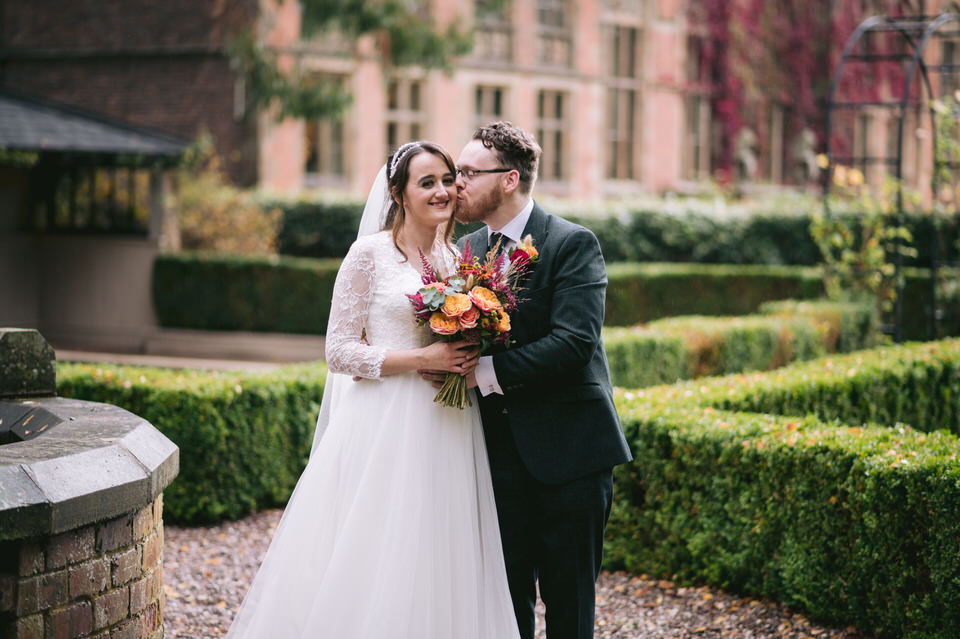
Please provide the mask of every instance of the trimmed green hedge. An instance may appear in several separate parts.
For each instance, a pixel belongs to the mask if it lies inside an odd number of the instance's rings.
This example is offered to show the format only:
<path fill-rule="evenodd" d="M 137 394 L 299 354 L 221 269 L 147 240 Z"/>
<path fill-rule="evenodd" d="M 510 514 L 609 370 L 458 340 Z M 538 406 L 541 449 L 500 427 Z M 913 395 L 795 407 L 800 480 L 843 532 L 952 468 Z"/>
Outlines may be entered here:
<path fill-rule="evenodd" d="M 863 351 L 799 364 L 771 372 L 744 374 L 617 393 L 618 410 L 635 460 L 615 470 L 616 496 L 606 543 L 606 566 L 659 575 L 687 583 L 706 581 L 724 588 L 764 596 L 807 611 L 813 617 L 856 626 L 882 637 L 951 638 L 960 620 L 960 366 L 960 339 Z M 223 373 L 59 363 L 58 390 L 61 395 L 116 404 L 145 417 L 181 447 L 181 474 L 166 491 L 165 502 L 170 521 L 197 522 L 242 515 L 254 508 L 284 503 L 306 462 L 326 369 L 321 365 L 294 366 L 267 373 Z"/>
<path fill-rule="evenodd" d="M 154 304 L 160 326 L 172 328 L 254 331 L 311 334 L 325 334 L 333 286 L 340 261 L 299 258 L 252 258 L 193 253 L 159 255 L 155 260 L 152 285 Z M 756 312 L 766 302 L 787 299 L 808 300 L 820 297 L 823 285 L 816 269 L 801 267 L 740 266 L 699 264 L 654 264 L 618 263 L 608 265 L 605 326 L 626 326 L 679 315 L 744 315 Z M 926 338 L 930 286 L 925 272 L 909 268 L 905 271 L 904 336 L 908 339 Z M 960 333 L 960 313 L 948 312 L 941 334 L 952 335 Z M 955 300 L 947 302 L 948 311 L 956 308 L 959 303 Z"/>
<path fill-rule="evenodd" d="M 180 448 L 180 473 L 164 493 L 165 517 L 177 523 L 196 523 L 238 518 L 256 509 L 285 504 L 308 458 L 327 369 L 322 364 L 291 366 L 268 372 L 219 372 L 57 362 L 57 387 L 58 395 L 117 405 L 146 419 Z"/>
<path fill-rule="evenodd" d="M 320 260 L 289 258 L 254 258 L 193 253 L 159 255 L 154 262 L 152 285 L 153 300 L 159 324 L 166 327 L 214 330 L 232 330 L 311 334 L 325 334 L 334 283 L 340 260 Z"/>
<path fill-rule="evenodd" d="M 785 301 L 764 306 L 770 314 L 735 317 L 682 316 L 659 320 L 638 328 L 605 327 L 603 333 L 613 383 L 620 387 L 639 388 L 693 378 L 745 371 L 774 369 L 795 361 L 807 360 L 834 352 L 860 349 L 879 344 L 882 338 L 870 308 L 860 305 L 820 301 L 812 302 Z"/>
<path fill-rule="evenodd" d="M 822 279 L 816 269 L 801 267 L 744 266 L 728 265 L 612 263 L 608 265 L 605 324 L 609 326 L 626 326 L 679 315 L 744 315 L 756 312 L 762 303 L 773 300 L 790 299 L 813 299 L 822 296 Z"/>
<path fill-rule="evenodd" d="M 612 381 L 615 386 L 630 388 L 639 388 L 691 378 L 690 351 L 683 336 L 659 331 L 618 327 L 604 327 L 602 333 Z"/>
<path fill-rule="evenodd" d="M 880 345 L 880 330 L 876 314 L 870 306 L 844 302 L 836 302 L 824 300 L 781 300 L 761 304 L 759 312 L 769 316 L 789 318 L 808 318 L 818 324 L 822 332 L 827 352 L 847 352 Z"/>
<path fill-rule="evenodd" d="M 598 236 L 606 261 L 689 262 L 724 264 L 815 265 L 821 260 L 821 254 L 809 231 L 812 219 L 811 209 L 819 209 L 815 200 L 802 199 L 798 201 L 770 202 L 771 210 L 730 211 L 738 205 L 716 204 L 702 201 L 620 202 L 586 208 L 575 203 L 547 202 L 547 209 L 592 230 Z M 267 209 L 279 208 L 283 214 L 278 237 L 281 254 L 310 257 L 343 257 L 354 239 L 363 207 L 363 201 L 342 199 L 322 201 L 268 199 L 261 204 Z M 960 221 L 954 216 L 935 217 L 925 213 L 906 213 L 905 224 L 912 232 L 919 257 L 907 264 L 928 267 L 932 233 L 937 229 L 939 259 L 957 260 L 957 243 L 960 238 Z M 855 228 L 857 215 L 834 213 L 849 218 Z"/>
<path fill-rule="evenodd" d="M 695 264 L 658 264 L 617 263 L 608 265 L 608 280 L 605 326 L 626 326 L 679 315 L 745 315 L 757 312 L 767 303 L 782 300 L 814 300 L 822 296 L 822 282 L 817 269 L 805 267 L 784 267 Z M 904 272 L 902 336 L 906 340 L 926 339 L 931 300 L 929 271 L 907 267 Z M 941 309 L 946 311 L 940 323 L 940 336 L 960 335 L 960 291 L 954 291 L 952 299 L 940 300 Z"/>
<path fill-rule="evenodd" d="M 707 582 L 732 590 L 764 596 L 807 611 L 814 618 L 852 625 L 881 637 L 953 638 L 960 621 L 960 442 L 955 434 L 960 407 L 960 339 L 884 348 L 807 362 L 772 372 L 730 376 L 618 394 L 618 408 L 635 460 L 615 470 L 616 499 L 608 531 L 606 566 L 670 577 L 684 583 Z"/>
<path fill-rule="evenodd" d="M 217 330 L 234 330 L 324 334 L 339 260 L 315 260 L 296 258 L 271 259 L 184 253 L 160 255 L 155 261 L 153 277 L 153 299 L 160 325 L 165 327 Z M 813 269 L 790 267 L 733 266 L 673 264 L 611 264 L 608 268 L 608 282 L 605 324 L 610 325 L 628 325 L 674 315 L 740 315 L 754 312 L 763 302 L 788 298 L 807 299 L 819 296 L 823 285 Z"/>

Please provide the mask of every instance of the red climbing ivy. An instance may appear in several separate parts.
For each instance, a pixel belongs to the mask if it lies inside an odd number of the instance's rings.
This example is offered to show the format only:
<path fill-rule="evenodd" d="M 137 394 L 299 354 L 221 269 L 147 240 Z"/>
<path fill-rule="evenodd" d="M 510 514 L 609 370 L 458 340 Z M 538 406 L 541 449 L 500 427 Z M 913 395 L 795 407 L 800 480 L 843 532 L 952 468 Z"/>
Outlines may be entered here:
<path fill-rule="evenodd" d="M 688 11 L 691 33 L 700 35 L 704 43 L 699 47 L 701 79 L 709 93 L 712 115 L 716 127 L 712 163 L 714 174 L 723 183 L 733 176 L 735 143 L 739 131 L 748 121 L 763 146 L 769 141 L 765 114 L 771 102 L 786 106 L 788 136 L 809 127 L 816 134 L 818 147 L 823 147 L 826 116 L 826 104 L 833 74 L 847 40 L 861 22 L 870 15 L 914 15 L 923 10 L 922 3 L 899 0 L 877 0 L 866 11 L 861 0 L 780 0 L 776 2 L 761 0 L 691 0 Z M 897 62 L 885 62 L 858 69 L 841 87 L 843 101 L 878 100 L 884 88 L 901 82 L 902 72 Z M 893 34 L 874 37 L 870 44 L 874 52 L 892 50 L 901 45 Z"/>

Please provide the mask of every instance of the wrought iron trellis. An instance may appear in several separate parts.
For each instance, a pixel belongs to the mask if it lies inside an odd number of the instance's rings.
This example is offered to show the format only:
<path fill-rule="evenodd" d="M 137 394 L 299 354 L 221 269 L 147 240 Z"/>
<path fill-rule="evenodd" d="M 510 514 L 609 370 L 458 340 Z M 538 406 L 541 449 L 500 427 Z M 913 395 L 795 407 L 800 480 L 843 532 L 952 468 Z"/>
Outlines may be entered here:
<path fill-rule="evenodd" d="M 914 109 L 918 115 L 925 109 L 930 119 L 931 148 L 933 152 L 931 194 L 936 197 L 941 170 L 946 167 L 957 168 L 957 164 L 938 156 L 936 117 L 933 105 L 935 96 L 930 74 L 959 74 L 960 63 L 927 64 L 923 56 L 932 38 L 960 38 L 960 13 L 943 13 L 936 16 L 896 17 L 876 16 L 865 19 L 850 36 L 844 48 L 832 80 L 827 106 L 825 153 L 829 161 L 829 169 L 824 173 L 823 188 L 824 207 L 829 212 L 828 199 L 834 164 L 882 165 L 892 170 L 896 186 L 896 213 L 899 225 L 903 223 L 904 128 L 909 109 Z M 899 112 L 895 154 L 858 154 L 852 150 L 849 155 L 833 154 L 831 148 L 835 112 L 843 110 L 857 111 L 870 107 L 895 109 Z M 892 61 L 899 62 L 905 69 L 899 97 L 894 99 L 837 101 L 837 95 L 844 72 L 854 61 L 869 64 Z M 937 303 L 938 235 L 935 221 L 932 225 L 930 244 L 930 310 L 927 329 L 929 339 L 937 337 L 940 312 Z M 896 295 L 892 332 L 895 342 L 902 342 L 902 318 L 903 314 L 901 277 L 903 266 L 903 255 L 898 249 L 895 253 Z M 902 52 L 870 52 L 870 36 L 879 33 L 897 34 L 906 46 Z M 918 78 L 920 82 L 918 94 L 926 100 L 911 99 L 911 87 Z M 945 31 L 946 25 L 953 25 L 953 30 Z M 943 87 L 941 76 L 936 87 Z"/>

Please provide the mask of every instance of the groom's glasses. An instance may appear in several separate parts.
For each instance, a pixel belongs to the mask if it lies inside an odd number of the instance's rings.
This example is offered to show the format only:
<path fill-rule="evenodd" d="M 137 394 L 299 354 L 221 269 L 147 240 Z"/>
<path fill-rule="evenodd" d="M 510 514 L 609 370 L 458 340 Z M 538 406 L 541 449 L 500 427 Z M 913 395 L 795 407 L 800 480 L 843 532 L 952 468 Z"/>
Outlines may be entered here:
<path fill-rule="evenodd" d="M 457 167 L 456 170 L 457 174 L 467 180 L 471 180 L 480 174 L 501 173 L 508 172 L 514 169 L 506 168 L 480 169 L 474 169 Z"/>

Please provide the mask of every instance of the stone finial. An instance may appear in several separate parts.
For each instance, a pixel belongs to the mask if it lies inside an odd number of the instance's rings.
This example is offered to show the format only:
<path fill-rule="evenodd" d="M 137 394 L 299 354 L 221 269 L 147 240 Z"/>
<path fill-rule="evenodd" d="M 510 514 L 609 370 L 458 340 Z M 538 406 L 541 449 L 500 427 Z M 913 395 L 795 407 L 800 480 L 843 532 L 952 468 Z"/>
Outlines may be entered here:
<path fill-rule="evenodd" d="M 55 395 L 56 389 L 55 352 L 36 329 L 0 328 L 0 398 L 47 396 Z"/>

